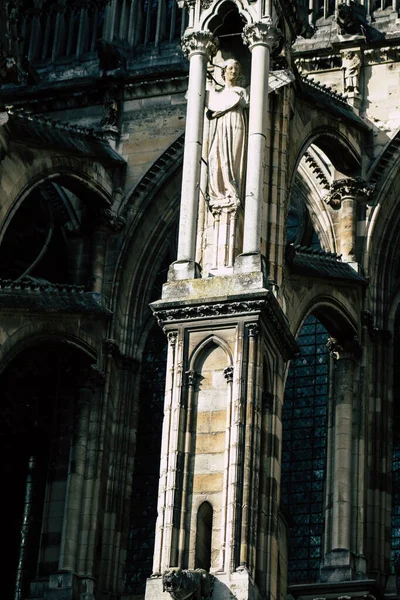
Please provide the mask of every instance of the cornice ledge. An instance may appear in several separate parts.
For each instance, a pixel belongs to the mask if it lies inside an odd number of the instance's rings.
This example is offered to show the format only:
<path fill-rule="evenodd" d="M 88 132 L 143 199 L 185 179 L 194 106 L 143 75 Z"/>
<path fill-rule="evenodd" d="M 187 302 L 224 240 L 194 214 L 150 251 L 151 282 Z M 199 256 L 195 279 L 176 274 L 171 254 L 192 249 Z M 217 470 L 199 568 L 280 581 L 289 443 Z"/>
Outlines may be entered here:
<path fill-rule="evenodd" d="M 279 346 L 285 360 L 292 358 L 298 353 L 298 346 L 291 332 L 286 319 L 275 297 L 271 292 L 266 290 L 262 297 L 246 298 L 239 300 L 229 300 L 209 302 L 184 304 L 177 306 L 173 303 L 159 301 L 150 305 L 159 325 L 163 328 L 169 325 L 189 321 L 198 321 L 228 317 L 258 316 L 263 323 L 264 327 L 269 329 Z"/>

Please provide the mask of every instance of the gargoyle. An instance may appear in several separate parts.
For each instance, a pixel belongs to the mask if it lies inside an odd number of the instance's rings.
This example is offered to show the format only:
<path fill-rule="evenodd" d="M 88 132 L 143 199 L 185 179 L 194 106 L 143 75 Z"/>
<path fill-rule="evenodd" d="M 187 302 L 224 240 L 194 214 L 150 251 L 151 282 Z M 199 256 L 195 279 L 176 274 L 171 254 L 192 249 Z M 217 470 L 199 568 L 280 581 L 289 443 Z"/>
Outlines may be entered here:
<path fill-rule="evenodd" d="M 98 39 L 96 45 L 96 47 L 99 59 L 99 66 L 101 70 L 106 71 L 112 71 L 118 69 L 126 69 L 126 56 L 123 50 L 116 45 L 108 42 L 102 39 Z"/>
<path fill-rule="evenodd" d="M 173 600 L 207 600 L 211 598 L 214 579 L 215 578 L 203 569 L 189 570 L 183 570 L 177 566 L 166 570 L 162 576 L 163 586 L 163 591 L 169 593 Z"/>
<path fill-rule="evenodd" d="M 364 7 L 351 0 L 350 4 L 342 3 L 338 5 L 337 10 L 337 18 L 336 18 L 341 34 L 355 35 L 359 34 L 366 35 L 367 23 Z"/>

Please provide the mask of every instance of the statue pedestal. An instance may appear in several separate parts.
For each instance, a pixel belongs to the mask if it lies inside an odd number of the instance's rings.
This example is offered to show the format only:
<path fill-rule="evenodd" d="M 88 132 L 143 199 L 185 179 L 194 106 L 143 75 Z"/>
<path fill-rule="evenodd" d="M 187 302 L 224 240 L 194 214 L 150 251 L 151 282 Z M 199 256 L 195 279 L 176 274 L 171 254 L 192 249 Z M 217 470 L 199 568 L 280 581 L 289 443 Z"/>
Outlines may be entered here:
<path fill-rule="evenodd" d="M 209 600 L 232 600 L 233 597 L 236 600 L 262 600 L 257 587 L 246 569 L 242 569 L 230 574 L 214 574 L 214 581 L 212 594 Z M 163 587 L 162 576 L 148 579 L 146 585 L 145 600 L 172 600 L 171 594 L 163 591 Z M 198 599 L 203 598 L 199 594 Z"/>

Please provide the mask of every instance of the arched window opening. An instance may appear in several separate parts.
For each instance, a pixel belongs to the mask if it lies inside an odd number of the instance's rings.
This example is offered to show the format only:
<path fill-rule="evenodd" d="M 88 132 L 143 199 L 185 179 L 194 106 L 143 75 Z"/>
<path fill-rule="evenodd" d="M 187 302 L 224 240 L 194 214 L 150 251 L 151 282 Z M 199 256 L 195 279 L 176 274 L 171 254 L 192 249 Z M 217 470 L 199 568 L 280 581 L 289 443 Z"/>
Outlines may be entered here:
<path fill-rule="evenodd" d="M 47 181 L 34 189 L 22 203 L 11 220 L 5 232 L 0 245 L 0 278 L 15 281 L 23 280 L 39 283 L 56 283 L 84 285 L 88 284 L 90 263 L 90 235 L 93 209 L 88 203 L 84 204 L 72 191 L 54 182 Z"/>
<path fill-rule="evenodd" d="M 140 409 L 137 429 L 136 446 L 132 492 L 127 559 L 125 578 L 125 593 L 135 595 L 144 594 L 146 580 L 151 574 L 157 512 L 157 503 L 159 476 L 159 470 L 166 370 L 167 342 L 166 336 L 156 323 L 149 334 L 143 355 L 140 394 Z"/>
<path fill-rule="evenodd" d="M 288 244 L 310 247 L 314 249 L 322 249 L 319 238 L 314 228 L 307 208 L 304 199 L 304 191 L 302 191 L 299 180 L 296 180 L 292 195 L 287 218 L 286 233 L 286 240 Z"/>
<path fill-rule="evenodd" d="M 213 511 L 211 504 L 208 502 L 203 502 L 198 509 L 197 518 L 196 534 L 195 557 L 195 568 L 199 568 L 204 569 L 209 572 L 211 565 L 212 533 Z"/>
<path fill-rule="evenodd" d="M 322 540 L 324 521 L 323 498 L 326 470 L 326 429 L 328 401 L 329 354 L 326 346 L 328 332 L 315 316 L 311 315 L 305 321 L 297 340 L 300 350 L 298 357 L 290 365 L 284 397 L 283 418 L 282 483 L 282 500 L 295 522 L 289 533 L 288 572 L 288 583 L 310 583 L 318 580 L 322 551 Z"/>
<path fill-rule="evenodd" d="M 71 441 L 74 429 L 80 391 L 79 383 L 85 370 L 89 365 L 89 359 L 75 349 L 64 345 L 50 343 L 29 348 L 21 352 L 4 371 L 0 378 L 2 396 L 0 433 L 3 445 L 2 478 L 6 491 L 3 495 L 5 538 L 9 543 L 5 557 L 3 591 L 5 597 L 20 600 L 28 597 L 30 583 L 37 577 L 45 579 L 52 573 L 57 572 L 60 548 Z"/>

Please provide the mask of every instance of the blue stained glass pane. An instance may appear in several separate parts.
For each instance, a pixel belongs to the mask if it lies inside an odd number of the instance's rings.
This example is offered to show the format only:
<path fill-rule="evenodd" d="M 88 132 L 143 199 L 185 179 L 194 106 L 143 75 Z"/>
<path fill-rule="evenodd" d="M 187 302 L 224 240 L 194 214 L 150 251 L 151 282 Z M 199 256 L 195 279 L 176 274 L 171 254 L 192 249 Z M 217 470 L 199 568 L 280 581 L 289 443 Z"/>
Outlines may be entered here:
<path fill-rule="evenodd" d="M 325 477 L 327 399 L 328 393 L 328 351 L 326 347 L 328 333 L 319 321 L 312 314 L 306 321 L 298 337 L 300 355 L 291 363 L 286 384 L 283 418 L 282 489 L 284 501 L 296 524 L 290 531 L 288 577 L 290 583 L 314 582 L 318 580 L 323 526 L 323 496 Z"/>

